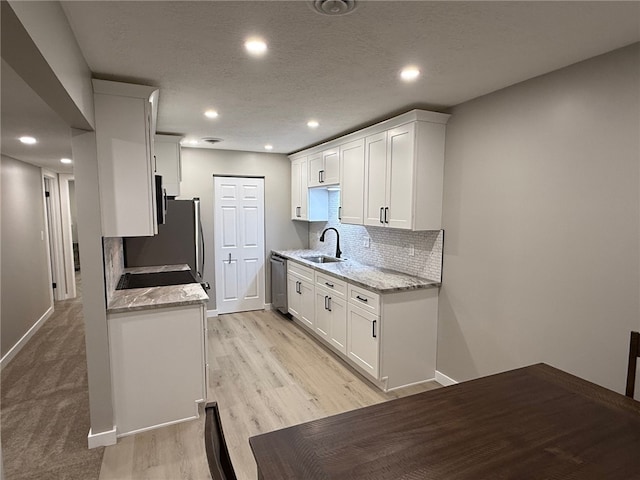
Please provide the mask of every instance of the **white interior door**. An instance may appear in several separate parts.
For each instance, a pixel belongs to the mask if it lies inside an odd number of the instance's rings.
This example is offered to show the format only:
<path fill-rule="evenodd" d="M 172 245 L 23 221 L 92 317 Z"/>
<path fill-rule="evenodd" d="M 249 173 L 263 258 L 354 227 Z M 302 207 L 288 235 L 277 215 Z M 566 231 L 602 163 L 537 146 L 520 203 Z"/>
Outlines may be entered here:
<path fill-rule="evenodd" d="M 215 254 L 215 285 L 217 309 L 219 314 L 264 309 L 265 287 L 264 218 L 264 178 L 224 177 L 215 176 L 214 181 L 214 232 Z"/>

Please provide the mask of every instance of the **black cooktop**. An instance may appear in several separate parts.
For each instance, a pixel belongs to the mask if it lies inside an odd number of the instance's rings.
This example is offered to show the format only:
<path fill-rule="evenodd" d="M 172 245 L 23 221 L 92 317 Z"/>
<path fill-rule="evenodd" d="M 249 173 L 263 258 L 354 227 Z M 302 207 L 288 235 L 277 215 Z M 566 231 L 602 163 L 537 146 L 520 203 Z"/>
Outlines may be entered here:
<path fill-rule="evenodd" d="M 198 283 L 190 270 L 184 270 L 180 271 L 175 271 L 148 273 L 137 273 L 139 274 L 126 273 L 121 276 L 116 289 L 117 290 L 163 286 L 177 285 L 193 283 Z"/>

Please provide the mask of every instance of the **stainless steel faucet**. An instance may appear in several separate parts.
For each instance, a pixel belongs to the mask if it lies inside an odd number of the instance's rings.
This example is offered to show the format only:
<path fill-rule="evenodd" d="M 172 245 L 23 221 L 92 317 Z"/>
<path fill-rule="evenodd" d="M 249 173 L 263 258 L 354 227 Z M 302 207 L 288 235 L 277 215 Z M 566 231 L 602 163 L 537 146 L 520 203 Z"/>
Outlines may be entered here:
<path fill-rule="evenodd" d="M 337 238 L 335 258 L 340 258 L 341 256 L 340 243 L 339 233 L 337 229 L 333 227 L 329 227 L 329 228 L 324 229 L 319 239 L 321 243 L 325 241 L 325 234 L 328 230 L 332 230 L 336 232 L 336 233 Z"/>

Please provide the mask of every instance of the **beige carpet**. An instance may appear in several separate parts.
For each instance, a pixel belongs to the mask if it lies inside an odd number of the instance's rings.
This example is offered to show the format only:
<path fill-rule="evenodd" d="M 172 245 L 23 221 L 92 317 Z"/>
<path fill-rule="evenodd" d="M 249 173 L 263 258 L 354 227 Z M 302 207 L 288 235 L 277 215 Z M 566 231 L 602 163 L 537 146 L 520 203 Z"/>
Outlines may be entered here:
<path fill-rule="evenodd" d="M 6 480 L 80 479 L 85 480 L 98 479 L 101 466 L 104 448 L 87 449 L 87 436 L 90 426 L 84 331 L 81 304 L 79 298 L 56 303 L 55 312 L 3 370 L 1 374 L 0 418 L 3 462 Z"/>

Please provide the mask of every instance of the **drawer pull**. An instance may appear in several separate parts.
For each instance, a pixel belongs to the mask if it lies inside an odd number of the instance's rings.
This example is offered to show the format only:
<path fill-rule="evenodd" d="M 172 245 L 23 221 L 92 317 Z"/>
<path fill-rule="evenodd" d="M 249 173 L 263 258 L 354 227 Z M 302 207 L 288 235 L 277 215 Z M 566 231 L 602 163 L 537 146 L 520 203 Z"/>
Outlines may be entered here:
<path fill-rule="evenodd" d="M 325 282 L 325 286 L 326 285 L 331 288 L 334 288 L 334 284 L 327 282 Z"/>
<path fill-rule="evenodd" d="M 368 299 L 367 298 L 363 298 L 358 295 L 357 294 L 356 299 L 357 299 L 361 301 L 366 303 L 367 301 L 368 303 Z"/>

